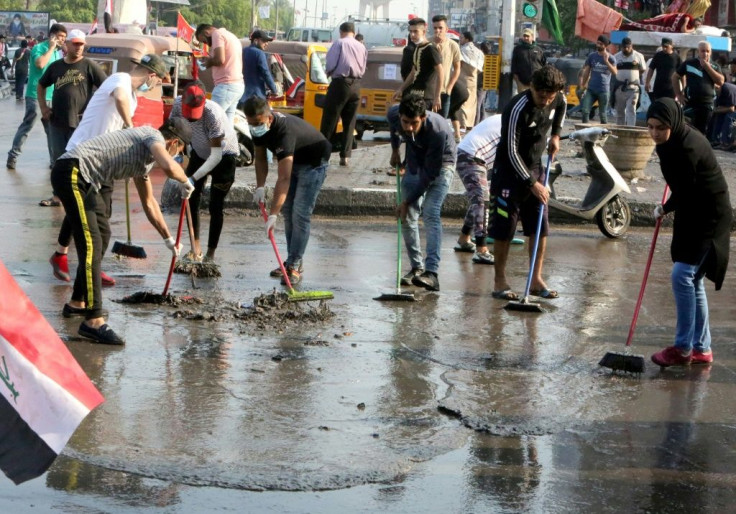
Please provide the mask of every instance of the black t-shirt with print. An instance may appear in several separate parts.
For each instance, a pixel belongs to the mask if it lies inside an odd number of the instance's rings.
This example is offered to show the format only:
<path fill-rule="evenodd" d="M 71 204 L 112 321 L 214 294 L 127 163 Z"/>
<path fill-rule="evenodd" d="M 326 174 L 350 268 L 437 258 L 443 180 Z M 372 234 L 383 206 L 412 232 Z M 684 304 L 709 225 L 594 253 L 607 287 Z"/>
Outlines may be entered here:
<path fill-rule="evenodd" d="M 417 46 L 414 52 L 413 63 L 415 71 L 414 83 L 407 89 L 410 91 L 422 91 L 425 99 L 429 100 L 433 100 L 435 96 L 435 91 L 437 83 L 435 66 L 442 63 L 442 58 L 436 46 L 429 42 L 426 42 Z"/>
<path fill-rule="evenodd" d="M 690 104 L 712 104 L 715 97 L 715 87 L 713 81 L 706 71 L 702 69 L 699 58 L 693 58 L 685 61 L 678 67 L 677 72 L 680 76 L 686 77 L 686 96 Z M 720 66 L 712 61 L 711 66 L 716 72 L 721 73 Z"/>
<path fill-rule="evenodd" d="M 92 60 L 84 58 L 78 62 L 70 64 L 61 59 L 50 64 L 39 80 L 39 85 L 46 88 L 54 86 L 51 109 L 52 108 L 51 123 L 56 126 L 67 128 L 76 128 L 88 103 L 92 96 L 95 88 L 99 87 L 106 78 L 104 71 Z"/>
<path fill-rule="evenodd" d="M 304 120 L 292 115 L 274 112 L 274 118 L 267 133 L 263 137 L 253 137 L 254 146 L 264 146 L 274 154 L 279 160 L 293 155 L 294 165 L 304 165 L 317 166 L 324 160 L 329 160 L 331 151 L 331 145 L 321 133 Z"/>

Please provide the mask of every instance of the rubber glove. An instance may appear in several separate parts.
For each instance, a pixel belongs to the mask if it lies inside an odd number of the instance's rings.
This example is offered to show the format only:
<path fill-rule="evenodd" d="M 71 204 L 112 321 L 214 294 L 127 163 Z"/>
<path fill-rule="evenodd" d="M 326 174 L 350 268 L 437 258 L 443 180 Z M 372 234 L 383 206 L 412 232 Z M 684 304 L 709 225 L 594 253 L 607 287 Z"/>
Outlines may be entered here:
<path fill-rule="evenodd" d="M 653 212 L 653 216 L 655 220 L 656 221 L 660 218 L 665 215 L 665 213 L 662 205 L 660 204 L 659 204 L 654 208 Z"/>
<path fill-rule="evenodd" d="M 267 238 L 269 236 L 269 232 L 273 230 L 277 219 L 277 215 L 276 215 L 271 214 L 268 218 L 265 224 Z"/>
<path fill-rule="evenodd" d="M 254 192 L 253 197 L 254 202 L 256 205 L 260 205 L 260 204 L 265 202 L 265 187 L 257 187 Z"/>
<path fill-rule="evenodd" d="M 194 183 L 190 177 L 187 181 L 179 183 L 180 188 L 181 198 L 184 199 L 189 199 L 194 191 L 195 189 Z"/>
<path fill-rule="evenodd" d="M 181 243 L 177 246 L 174 237 L 170 237 L 163 240 L 167 248 L 172 251 L 172 256 L 175 258 L 179 257 L 181 250 L 183 246 Z"/>

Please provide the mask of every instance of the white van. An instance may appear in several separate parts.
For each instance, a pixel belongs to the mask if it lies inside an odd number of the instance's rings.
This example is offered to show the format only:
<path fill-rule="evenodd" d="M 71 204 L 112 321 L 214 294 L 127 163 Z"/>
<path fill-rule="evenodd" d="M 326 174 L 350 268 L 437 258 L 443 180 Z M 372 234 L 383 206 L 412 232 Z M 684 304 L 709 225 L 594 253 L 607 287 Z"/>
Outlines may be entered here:
<path fill-rule="evenodd" d="M 325 43 L 333 41 L 331 29 L 323 28 L 300 27 L 296 27 L 290 29 L 286 37 L 286 41 L 312 42 L 313 43 L 318 42 Z"/>

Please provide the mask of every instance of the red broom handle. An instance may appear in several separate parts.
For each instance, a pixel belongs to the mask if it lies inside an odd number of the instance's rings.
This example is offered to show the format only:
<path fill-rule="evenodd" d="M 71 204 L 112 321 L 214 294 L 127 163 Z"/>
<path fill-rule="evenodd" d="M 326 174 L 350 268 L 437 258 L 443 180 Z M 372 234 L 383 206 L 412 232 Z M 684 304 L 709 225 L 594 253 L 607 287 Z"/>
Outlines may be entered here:
<path fill-rule="evenodd" d="M 277 246 L 275 240 L 273 233 L 273 228 L 268 233 L 269 238 L 273 248 L 280 268 L 286 283 L 286 284 L 290 291 L 294 291 L 284 265 Z M 262 216 L 265 222 L 269 221 L 268 220 L 268 215 L 265 209 L 265 206 L 263 202 L 260 202 L 259 205 Z"/>
<path fill-rule="evenodd" d="M 188 203 L 188 199 L 182 199 L 182 203 L 180 213 L 178 225 L 176 241 L 175 242 L 175 247 L 178 247 L 180 243 L 184 218 L 186 210 Z M 167 295 L 175 266 L 176 259 L 176 255 L 172 255 L 172 258 L 165 286 L 163 293 L 163 297 Z"/>
<path fill-rule="evenodd" d="M 627 347 L 631 345 L 633 338 L 637 322 L 640 309 L 642 302 L 652 262 L 656 244 L 663 217 L 659 217 L 656 222 L 645 270 L 636 305 L 626 343 Z M 663 193 L 662 204 L 666 202 L 669 191 L 668 185 L 666 185 Z"/>

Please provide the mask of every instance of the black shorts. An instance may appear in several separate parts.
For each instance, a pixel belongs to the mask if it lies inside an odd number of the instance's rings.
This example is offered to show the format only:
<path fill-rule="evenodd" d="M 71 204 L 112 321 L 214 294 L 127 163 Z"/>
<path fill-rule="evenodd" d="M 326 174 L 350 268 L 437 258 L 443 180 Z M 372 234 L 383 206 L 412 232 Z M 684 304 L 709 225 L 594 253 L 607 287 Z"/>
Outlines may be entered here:
<path fill-rule="evenodd" d="M 491 181 L 490 214 L 490 224 L 488 232 L 489 237 L 503 241 L 509 241 L 513 239 L 519 221 L 521 221 L 524 235 L 528 237 L 536 236 L 540 207 L 544 207 L 540 236 L 546 237 L 549 231 L 548 206 L 544 206 L 530 191 L 527 185 L 523 184 L 514 177 L 505 178 L 503 174 L 494 169 Z M 544 180 L 544 170 L 536 169 L 534 174 L 542 184 Z"/>

